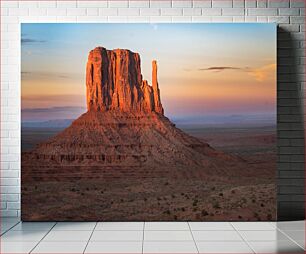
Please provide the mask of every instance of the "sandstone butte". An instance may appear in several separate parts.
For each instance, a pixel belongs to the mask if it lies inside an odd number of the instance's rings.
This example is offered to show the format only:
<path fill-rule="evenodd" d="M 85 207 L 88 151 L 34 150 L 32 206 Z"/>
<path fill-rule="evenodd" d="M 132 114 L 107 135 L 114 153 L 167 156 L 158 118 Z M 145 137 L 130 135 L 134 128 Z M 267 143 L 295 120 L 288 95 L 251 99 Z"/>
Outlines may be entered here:
<path fill-rule="evenodd" d="M 167 171 L 189 170 L 198 168 L 215 169 L 224 168 L 217 164 L 238 159 L 212 148 L 209 144 L 189 135 L 177 128 L 164 114 L 164 110 L 161 101 L 157 75 L 157 61 L 152 61 L 152 87 L 142 78 L 139 54 L 125 49 L 108 50 L 102 47 L 97 47 L 90 51 L 86 68 L 87 112 L 83 114 L 64 130 L 53 137 L 37 145 L 32 151 L 23 153 L 22 162 L 23 168 L 30 168 L 26 172 L 33 173 L 34 168 L 40 172 L 44 168 L 44 173 L 53 172 L 55 167 L 62 167 L 62 172 L 66 169 L 64 165 L 75 166 L 113 166 L 140 167 L 153 170 L 163 168 L 163 172 Z"/>
<path fill-rule="evenodd" d="M 152 87 L 148 84 L 147 80 L 143 80 L 141 72 L 141 64 L 139 54 L 126 49 L 122 49 L 108 50 L 102 47 L 97 47 L 90 51 L 87 64 L 86 71 L 87 107 L 88 111 L 101 111 L 118 110 L 122 112 L 154 112 L 162 114 L 164 113 L 160 98 L 160 92 L 157 79 L 157 63 L 154 59 L 152 63 Z"/>

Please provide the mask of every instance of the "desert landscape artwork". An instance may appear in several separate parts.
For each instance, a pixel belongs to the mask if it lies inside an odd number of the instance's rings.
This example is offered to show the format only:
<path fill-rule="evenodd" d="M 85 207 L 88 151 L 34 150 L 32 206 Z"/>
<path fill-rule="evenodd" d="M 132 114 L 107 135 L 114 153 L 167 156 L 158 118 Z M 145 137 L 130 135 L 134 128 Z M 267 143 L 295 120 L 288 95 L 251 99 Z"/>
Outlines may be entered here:
<path fill-rule="evenodd" d="M 31 24 L 21 24 L 21 33 L 22 139 L 21 169 L 22 179 L 22 220 L 27 221 L 226 221 L 270 221 L 276 219 L 276 30 L 275 24 L 54 24 Z"/>

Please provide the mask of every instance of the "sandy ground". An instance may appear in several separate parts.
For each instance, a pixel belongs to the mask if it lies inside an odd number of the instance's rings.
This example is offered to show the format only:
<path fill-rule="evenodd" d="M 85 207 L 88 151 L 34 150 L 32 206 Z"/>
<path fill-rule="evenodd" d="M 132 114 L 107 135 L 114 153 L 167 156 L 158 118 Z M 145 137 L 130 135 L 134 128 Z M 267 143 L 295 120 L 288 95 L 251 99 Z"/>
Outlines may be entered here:
<path fill-rule="evenodd" d="M 275 129 L 271 127 L 255 128 L 203 128 L 185 127 L 184 131 L 209 143 L 215 148 L 240 157 L 247 163 L 246 173 L 233 170 L 217 171 L 206 169 L 206 174 L 196 173 L 191 169 L 185 168 L 181 174 L 170 174 L 171 169 L 160 168 L 152 172 L 143 168 L 75 167 L 55 167 L 47 172 L 42 168 L 34 170 L 27 165 L 23 165 L 22 182 L 22 216 L 24 220 L 35 220 L 39 221 L 52 220 L 83 220 L 118 221 L 122 220 L 131 221 L 170 221 L 174 220 L 183 221 L 243 221 L 276 220 L 276 144 Z"/>

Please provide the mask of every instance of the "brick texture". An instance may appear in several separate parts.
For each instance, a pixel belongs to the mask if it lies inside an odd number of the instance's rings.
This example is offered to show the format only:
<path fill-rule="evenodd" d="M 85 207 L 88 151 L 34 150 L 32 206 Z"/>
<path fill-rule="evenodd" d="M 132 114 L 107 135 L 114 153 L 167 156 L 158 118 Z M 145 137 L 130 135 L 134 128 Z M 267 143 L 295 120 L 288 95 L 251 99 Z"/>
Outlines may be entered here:
<path fill-rule="evenodd" d="M 278 164 L 277 168 L 278 182 L 277 194 L 278 198 L 278 220 L 303 219 L 305 214 L 304 190 L 305 192 L 304 119 L 305 114 L 304 110 L 305 62 L 305 0 L 143 0 L 62 1 L 21 1 L 1 0 L 1 7 L 1 166 L 1 216 L 20 216 L 20 26 L 20 22 L 271 22 L 278 23 L 278 144 Z"/>

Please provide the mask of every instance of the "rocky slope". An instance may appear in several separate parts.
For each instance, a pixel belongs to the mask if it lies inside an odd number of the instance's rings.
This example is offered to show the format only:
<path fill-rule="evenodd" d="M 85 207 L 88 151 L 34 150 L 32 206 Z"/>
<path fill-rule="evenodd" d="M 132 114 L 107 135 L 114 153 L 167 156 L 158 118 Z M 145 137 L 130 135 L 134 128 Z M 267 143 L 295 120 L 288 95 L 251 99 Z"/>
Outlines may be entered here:
<path fill-rule="evenodd" d="M 268 220 L 274 217 L 274 207 L 260 206 L 256 203 L 272 204 L 275 199 L 273 180 L 273 166 L 268 163 L 275 161 L 271 156 L 262 161 L 249 163 L 239 157 L 216 150 L 201 140 L 185 133 L 179 129 L 164 115 L 157 78 L 157 62 L 152 62 L 152 87 L 141 75 L 139 54 L 126 50 L 109 50 L 99 47 L 89 53 L 86 76 L 87 104 L 88 111 L 77 119 L 67 128 L 55 136 L 38 145 L 35 149 L 22 153 L 22 205 L 21 209 L 23 221 L 125 221 L 150 220 L 154 221 L 187 220 L 251 220 L 263 218 L 268 214 Z M 265 157 L 257 154 L 253 156 L 258 160 Z M 246 201 L 241 201 L 242 195 Z"/>
<path fill-rule="evenodd" d="M 214 160 L 236 160 L 238 159 L 215 150 L 206 143 L 186 134 L 179 129 L 166 117 L 161 103 L 157 77 L 157 61 L 152 61 L 152 87 L 142 77 L 140 67 L 140 59 L 139 54 L 126 50 L 117 49 L 113 50 L 108 50 L 102 47 L 97 47 L 89 53 L 87 65 L 86 81 L 87 95 L 87 112 L 81 116 L 62 132 L 45 142 L 38 145 L 36 149 L 27 154 L 30 163 L 34 161 L 61 165 L 106 165 L 121 166 L 147 166 L 151 168 L 169 165 L 186 166 L 196 166 L 200 167 L 214 165 Z"/>

